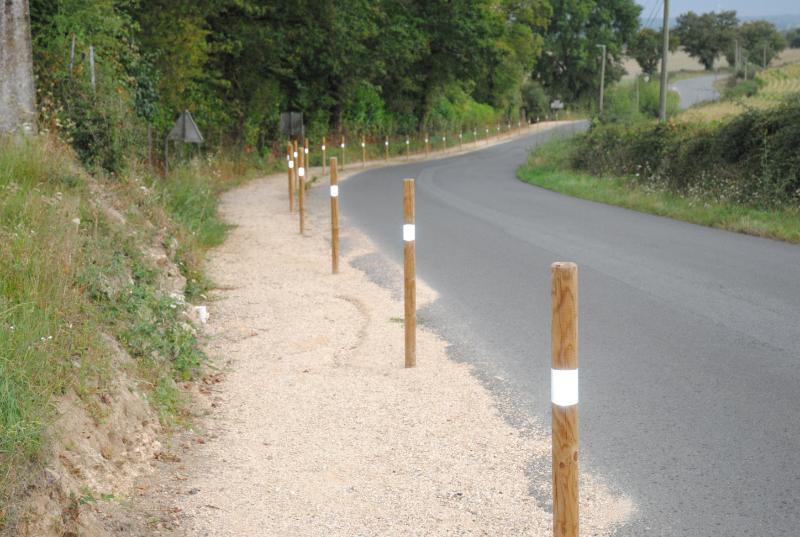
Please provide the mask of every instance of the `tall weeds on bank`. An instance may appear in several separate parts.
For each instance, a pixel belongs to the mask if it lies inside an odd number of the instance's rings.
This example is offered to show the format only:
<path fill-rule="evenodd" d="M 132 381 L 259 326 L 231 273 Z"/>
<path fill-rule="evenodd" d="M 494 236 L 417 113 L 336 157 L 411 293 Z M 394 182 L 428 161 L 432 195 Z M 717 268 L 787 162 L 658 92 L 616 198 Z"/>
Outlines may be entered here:
<path fill-rule="evenodd" d="M 45 461 L 57 399 L 73 392 L 99 421 L 104 410 L 99 398 L 110 386 L 114 372 L 109 336 L 120 342 L 137 364 L 132 374 L 141 380 L 143 389 L 166 423 L 180 421 L 180 398 L 174 381 L 192 377 L 205 359 L 196 335 L 186 322 L 181 299 L 164 292 L 160 285 L 163 274 L 149 251 L 160 240 L 186 277 L 189 300 L 200 299 L 211 284 L 203 277 L 202 260 L 206 249 L 223 241 L 227 228 L 216 212 L 219 194 L 246 176 L 244 166 L 213 155 L 186 163 L 164 180 L 131 168 L 112 177 L 99 172 L 94 178 L 81 168 L 71 148 L 59 141 L 44 135 L 27 139 L 0 138 L 0 529 L 9 515 L 8 502 Z M 102 203 L 112 205 L 125 222 L 109 217 Z"/>

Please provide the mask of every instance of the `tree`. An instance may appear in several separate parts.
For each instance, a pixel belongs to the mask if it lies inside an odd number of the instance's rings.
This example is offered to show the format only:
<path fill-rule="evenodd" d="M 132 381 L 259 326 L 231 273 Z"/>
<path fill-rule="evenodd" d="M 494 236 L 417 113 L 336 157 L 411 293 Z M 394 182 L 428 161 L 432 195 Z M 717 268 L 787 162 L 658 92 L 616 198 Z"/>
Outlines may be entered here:
<path fill-rule="evenodd" d="M 36 103 L 33 71 L 29 5 L 27 0 L 6 0 L 0 12 L 0 69 L 0 129 L 0 133 L 18 131 L 29 132 L 35 130 Z"/>
<path fill-rule="evenodd" d="M 628 52 L 637 62 L 644 73 L 651 76 L 655 75 L 662 56 L 662 32 L 657 31 L 650 28 L 643 28 L 638 33 L 628 48 Z M 674 34 L 670 34 L 669 51 L 675 51 L 678 45 L 678 39 Z"/>
<path fill-rule="evenodd" d="M 796 28 L 786 32 L 786 40 L 789 47 L 794 48 L 800 48 L 800 28 Z"/>
<path fill-rule="evenodd" d="M 611 0 L 600 2 L 589 0 L 552 0 L 553 15 L 545 35 L 544 49 L 534 71 L 534 78 L 539 80 L 551 97 L 566 99 L 586 99 L 599 89 L 600 81 L 601 52 L 597 45 L 603 44 L 607 46 L 606 84 L 620 79 L 624 71 L 621 66 L 622 52 L 625 46 L 631 43 L 639 26 L 639 17 L 642 8 L 632 0 Z"/>
<path fill-rule="evenodd" d="M 675 32 L 682 46 L 689 55 L 698 59 L 708 71 L 713 69 L 714 63 L 721 54 L 731 48 L 735 40 L 736 30 L 738 23 L 735 11 L 723 11 L 719 13 L 712 12 L 698 15 L 691 11 L 678 17 Z"/>
<path fill-rule="evenodd" d="M 742 24 L 737 33 L 737 38 L 745 54 L 747 61 L 753 64 L 760 65 L 764 62 L 768 65 L 774 57 L 778 55 L 787 45 L 786 40 L 773 24 L 763 20 L 757 20 Z M 733 47 L 726 53 L 729 63 L 733 63 L 734 56 Z"/>

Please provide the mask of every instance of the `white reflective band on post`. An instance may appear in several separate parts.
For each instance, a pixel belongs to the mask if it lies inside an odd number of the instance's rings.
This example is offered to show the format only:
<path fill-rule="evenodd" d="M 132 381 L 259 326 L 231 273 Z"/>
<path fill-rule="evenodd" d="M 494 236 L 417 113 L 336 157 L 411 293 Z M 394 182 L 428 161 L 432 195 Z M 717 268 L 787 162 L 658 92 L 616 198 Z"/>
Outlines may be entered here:
<path fill-rule="evenodd" d="M 344 148 L 345 146 L 345 145 L 343 142 L 341 145 L 341 148 Z"/>
<path fill-rule="evenodd" d="M 294 161 L 292 160 L 290 160 L 288 164 L 289 169 L 293 169 L 294 167 Z"/>
<path fill-rule="evenodd" d="M 363 141 L 361 144 L 362 149 L 364 146 L 365 148 L 365 144 Z"/>
<path fill-rule="evenodd" d="M 299 167 L 298 172 L 300 177 L 304 177 L 305 173 L 305 171 L 304 167 Z"/>
<path fill-rule="evenodd" d="M 551 402 L 559 406 L 569 406 L 578 404 L 578 369 L 563 370 L 555 369 L 551 369 Z"/>
<path fill-rule="evenodd" d="M 406 143 L 406 145 L 409 145 L 410 142 L 407 138 Z"/>
<path fill-rule="evenodd" d="M 325 151 L 326 150 L 326 146 L 324 145 L 322 145 L 321 148 L 322 151 Z"/>
<path fill-rule="evenodd" d="M 389 142 L 387 141 L 385 141 L 385 146 L 388 146 L 389 144 Z"/>
<path fill-rule="evenodd" d="M 415 224 L 403 224 L 403 241 L 415 241 Z"/>
<path fill-rule="evenodd" d="M 338 185 L 331 185 L 330 188 L 330 196 L 333 197 L 338 197 L 339 193 L 339 190 Z"/>
<path fill-rule="evenodd" d="M 308 148 L 304 148 L 304 153 L 307 154 L 308 154 L 309 150 Z"/>
<path fill-rule="evenodd" d="M 295 159 L 299 156 L 298 155 L 297 151 L 295 151 L 293 152 L 293 156 Z"/>

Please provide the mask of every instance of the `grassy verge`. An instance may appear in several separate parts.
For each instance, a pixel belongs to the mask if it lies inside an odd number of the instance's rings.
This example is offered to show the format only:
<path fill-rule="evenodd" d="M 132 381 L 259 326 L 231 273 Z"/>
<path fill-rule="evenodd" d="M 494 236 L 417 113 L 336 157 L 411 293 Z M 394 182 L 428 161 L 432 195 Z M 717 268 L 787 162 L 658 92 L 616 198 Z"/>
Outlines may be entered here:
<path fill-rule="evenodd" d="M 132 170 L 115 178 L 92 177 L 82 170 L 71 150 L 58 141 L 42 136 L 29 139 L 0 138 L 0 359 L 0 530 L 4 525 L 9 499 L 24 487 L 31 474 L 43 464 L 57 397 L 69 393 L 77 394 L 91 414 L 102 420 L 103 406 L 98 402 L 114 375 L 107 336 L 117 339 L 137 362 L 135 374 L 166 424 L 180 421 L 181 403 L 175 381 L 191 378 L 205 359 L 199 341 L 183 313 L 184 303 L 161 289 L 163 270 L 150 251 L 159 243 L 187 277 L 187 299 L 200 297 L 210 284 L 203 276 L 202 260 L 207 249 L 224 241 L 227 228 L 216 213 L 219 194 L 249 176 L 246 169 L 223 159 L 197 160 L 178 169 L 165 180 Z M 109 205 L 119 217 L 109 217 Z"/>
<path fill-rule="evenodd" d="M 766 210 L 745 207 L 737 204 L 716 202 L 700 198 L 686 197 L 640 185 L 631 177 L 609 176 L 599 177 L 572 169 L 570 165 L 574 143 L 569 140 L 556 140 L 539 147 L 534 151 L 525 165 L 518 170 L 518 176 L 522 181 L 567 195 L 677 219 L 697 224 L 765 237 L 800 243 L 800 209 Z"/>

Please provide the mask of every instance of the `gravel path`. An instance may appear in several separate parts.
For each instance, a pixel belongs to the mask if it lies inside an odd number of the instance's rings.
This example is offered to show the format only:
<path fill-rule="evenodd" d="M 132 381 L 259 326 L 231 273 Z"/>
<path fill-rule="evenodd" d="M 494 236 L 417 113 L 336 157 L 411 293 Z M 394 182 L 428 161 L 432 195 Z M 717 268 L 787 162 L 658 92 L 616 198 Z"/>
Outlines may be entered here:
<path fill-rule="evenodd" d="M 309 218 L 305 237 L 298 236 L 296 215 L 289 215 L 284 173 L 256 181 L 226 195 L 221 211 L 236 226 L 226 243 L 212 254 L 208 267 L 219 288 L 210 307 L 210 351 L 220 364 L 228 363 L 225 381 L 218 385 L 216 410 L 205 422 L 206 439 L 187 463 L 174 510 L 183 513 L 178 533 L 189 536 L 323 536 L 450 535 L 533 536 L 550 534 L 550 507 L 536 501 L 530 491 L 550 488 L 548 483 L 530 483 L 525 471 L 533 459 L 548 465 L 549 437 L 520 432 L 502 419 L 491 396 L 472 375 L 469 366 L 448 360 L 445 342 L 423 329 L 418 335 L 418 368 L 403 369 L 402 305 L 390 291 L 370 281 L 349 262 L 375 251 L 362 235 L 344 225 L 341 275 L 330 275 L 328 205 L 324 184 L 317 183 L 309 196 Z M 598 480 L 583 475 L 582 535 L 608 535 L 632 513 L 631 501 L 612 495 Z M 420 304 L 436 299 L 422 281 L 417 284 Z"/>

